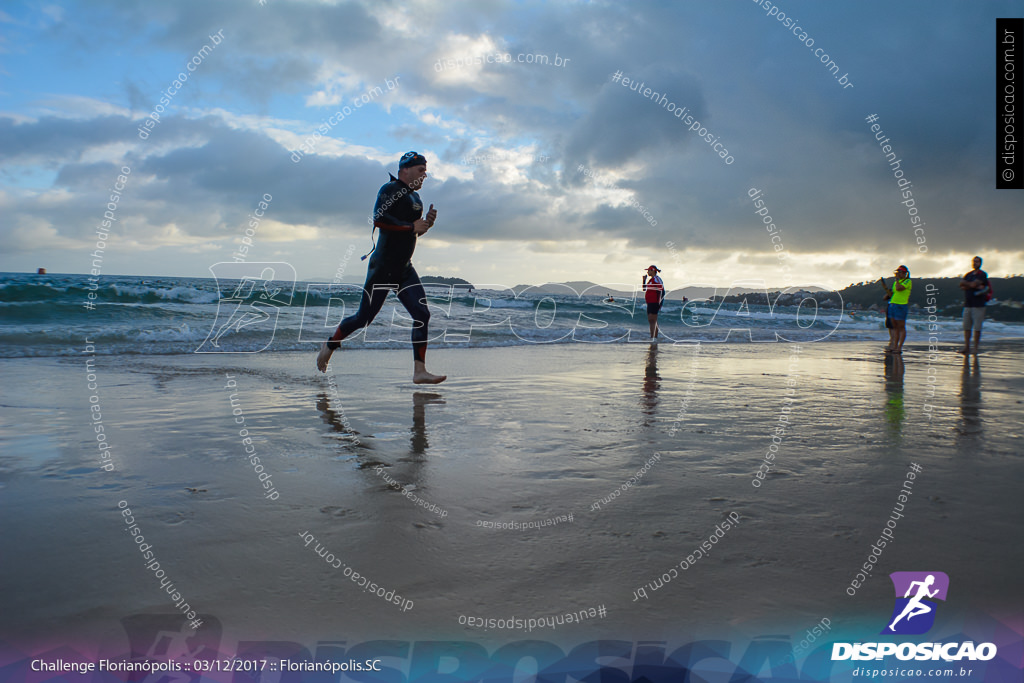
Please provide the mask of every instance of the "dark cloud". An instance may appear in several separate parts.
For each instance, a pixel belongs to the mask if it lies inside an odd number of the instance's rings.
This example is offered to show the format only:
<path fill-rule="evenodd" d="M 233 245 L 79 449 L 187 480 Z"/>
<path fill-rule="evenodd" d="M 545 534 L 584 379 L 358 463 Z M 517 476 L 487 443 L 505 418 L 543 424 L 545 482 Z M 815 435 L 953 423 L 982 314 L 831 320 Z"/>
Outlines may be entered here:
<path fill-rule="evenodd" d="M 681 120 L 659 103 L 664 96 L 668 104 L 675 104 L 674 111 L 686 106 L 698 120 L 707 120 L 707 113 L 699 87 L 693 77 L 670 65 L 646 68 L 627 75 L 633 83 L 624 88 L 620 82 L 607 82 L 602 87 L 588 114 L 574 127 L 566 143 L 565 157 L 568 162 L 582 162 L 586 165 L 619 166 L 632 161 L 645 161 L 653 150 L 663 153 L 684 148 L 694 142 Z M 642 94 L 647 87 L 652 89 L 652 94 L 646 97 Z M 649 99 L 655 93 L 661 93 L 657 100 Z"/>
<path fill-rule="evenodd" d="M 407 148 L 432 149 L 446 162 L 528 146 L 551 159 L 531 162 L 513 184 L 494 163 L 469 166 L 473 179 L 430 180 L 421 195 L 439 206 L 447 240 L 626 239 L 634 249 L 655 250 L 670 240 L 682 247 L 747 252 L 756 260 L 772 245 L 746 193 L 751 186 L 765 191 L 765 201 L 790 253 L 874 253 L 900 259 L 917 249 L 909 216 L 865 116 L 877 113 L 910 179 L 932 254 L 961 250 L 1018 250 L 1022 194 L 995 191 L 991 157 L 996 125 L 991 115 L 992 19 L 1013 14 L 1014 3 L 938 3 L 925 12 L 881 2 L 833 5 L 792 1 L 790 10 L 856 85 L 843 90 L 811 50 L 755 4 L 637 3 L 544 4 L 455 2 L 430 6 L 395 3 L 319 3 L 236 0 L 127 5 L 109 0 L 77 6 L 87 22 L 64 21 L 48 29 L 64 41 L 69 58 L 95 50 L 92 38 L 120 40 L 123 73 L 114 76 L 135 119 L 147 113 L 174 75 L 151 70 L 153 49 L 188 59 L 212 32 L 225 28 L 225 41 L 175 99 L 173 109 L 143 144 L 134 134 L 139 121 L 120 116 L 81 118 L 40 117 L 26 123 L 0 117 L 0 157 L 9 175 L 28 163 L 56 171 L 54 186 L 71 194 L 42 202 L 26 191 L 9 200 L 5 225 L 47 222 L 65 237 L 86 231 L 110 180 L 109 148 L 124 146 L 135 203 L 122 206 L 142 242 L 172 223 L 187 236 L 230 236 L 263 192 L 274 194 L 273 218 L 286 224 L 319 226 L 328 230 L 361 229 L 390 167 L 360 155 L 328 156 L 326 147 L 294 164 L 270 131 L 231 118 L 256 113 L 318 122 L 323 117 L 305 107 L 306 98 L 341 78 L 355 90 L 401 73 L 401 86 L 386 102 L 396 115 L 346 127 L 349 142 L 393 153 Z M 437 58 L 462 57 L 448 38 L 457 34 L 471 41 L 487 35 L 501 51 L 545 54 L 571 60 L 564 68 L 533 64 L 493 64 L 447 79 L 434 68 Z M 730 166 L 660 103 L 609 80 L 615 70 L 686 108 L 722 141 L 736 160 Z M 612 196 L 576 170 L 578 163 L 617 182 L 658 221 L 653 226 L 632 206 L 613 205 Z M 196 117 L 219 106 L 230 113 Z"/>
<path fill-rule="evenodd" d="M 18 121 L 12 118 L 0 117 L 0 162 L 37 163 L 50 167 L 65 160 L 77 160 L 89 149 L 126 139 L 132 132 L 131 124 L 125 117 L 111 116 L 88 120 L 77 120 L 48 116 L 32 121 Z"/>

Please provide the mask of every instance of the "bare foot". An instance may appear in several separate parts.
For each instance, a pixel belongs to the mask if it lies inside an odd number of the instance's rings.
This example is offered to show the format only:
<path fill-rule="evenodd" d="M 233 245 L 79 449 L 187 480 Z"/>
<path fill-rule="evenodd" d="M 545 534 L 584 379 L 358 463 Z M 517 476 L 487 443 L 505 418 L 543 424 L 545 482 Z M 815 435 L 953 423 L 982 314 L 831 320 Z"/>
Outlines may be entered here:
<path fill-rule="evenodd" d="M 326 342 L 322 343 L 322 344 L 316 360 L 317 367 L 319 371 L 326 373 L 328 365 L 334 351 L 334 350 L 328 347 Z"/>
<path fill-rule="evenodd" d="M 414 371 L 413 380 L 414 384 L 438 384 L 446 380 L 448 376 L 440 375 L 435 375 L 428 372 L 424 369 L 418 369 Z"/>

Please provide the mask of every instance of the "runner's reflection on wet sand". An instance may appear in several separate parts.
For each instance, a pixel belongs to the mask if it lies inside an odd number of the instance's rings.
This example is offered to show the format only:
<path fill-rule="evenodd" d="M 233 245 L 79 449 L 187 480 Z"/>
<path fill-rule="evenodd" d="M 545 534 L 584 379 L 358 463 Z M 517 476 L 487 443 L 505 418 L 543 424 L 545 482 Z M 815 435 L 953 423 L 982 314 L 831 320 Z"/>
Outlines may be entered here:
<path fill-rule="evenodd" d="M 982 422 L 980 414 L 981 400 L 981 370 L 978 355 L 964 358 L 961 373 L 960 406 L 962 421 L 956 428 L 959 437 L 977 438 L 982 432 Z"/>

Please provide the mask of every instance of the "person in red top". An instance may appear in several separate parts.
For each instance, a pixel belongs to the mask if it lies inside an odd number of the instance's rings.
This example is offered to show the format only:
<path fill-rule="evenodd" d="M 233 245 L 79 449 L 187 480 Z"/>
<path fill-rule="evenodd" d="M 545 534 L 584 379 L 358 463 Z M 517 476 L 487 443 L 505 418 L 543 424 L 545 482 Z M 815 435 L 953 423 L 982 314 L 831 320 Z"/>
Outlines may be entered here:
<path fill-rule="evenodd" d="M 657 317 L 666 294 L 663 280 L 656 274 L 661 271 L 654 265 L 650 265 L 643 279 L 643 289 L 645 293 L 645 300 L 647 307 L 647 315 L 650 327 L 650 341 L 656 343 L 658 339 L 658 331 Z"/>

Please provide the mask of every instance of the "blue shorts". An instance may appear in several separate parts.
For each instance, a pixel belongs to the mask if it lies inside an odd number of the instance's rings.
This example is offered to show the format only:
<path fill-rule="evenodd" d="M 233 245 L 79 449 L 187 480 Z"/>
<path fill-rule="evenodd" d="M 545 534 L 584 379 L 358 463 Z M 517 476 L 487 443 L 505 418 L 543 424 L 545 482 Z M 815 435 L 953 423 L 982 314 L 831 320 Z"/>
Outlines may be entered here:
<path fill-rule="evenodd" d="M 909 304 L 896 304 L 890 303 L 888 306 L 888 317 L 894 320 L 900 320 L 904 321 L 907 320 Z"/>
<path fill-rule="evenodd" d="M 647 308 L 647 315 L 658 315 L 662 305 L 661 302 L 651 302 L 646 304 Z"/>

